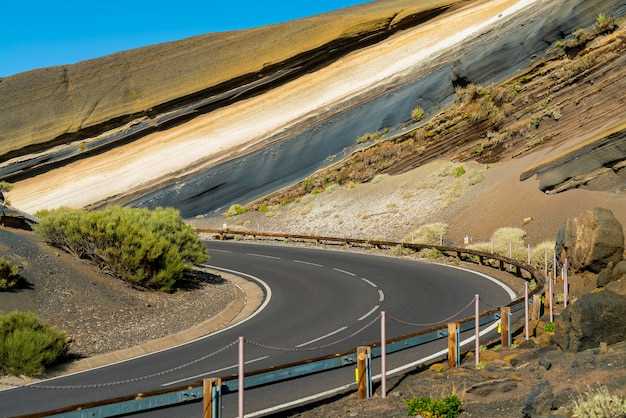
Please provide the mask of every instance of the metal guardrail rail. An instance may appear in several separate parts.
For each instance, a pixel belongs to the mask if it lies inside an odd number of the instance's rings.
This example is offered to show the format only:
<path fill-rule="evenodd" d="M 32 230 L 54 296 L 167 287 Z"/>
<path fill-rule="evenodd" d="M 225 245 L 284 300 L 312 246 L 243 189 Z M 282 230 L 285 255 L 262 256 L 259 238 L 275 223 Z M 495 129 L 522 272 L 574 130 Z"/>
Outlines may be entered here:
<path fill-rule="evenodd" d="M 530 265 L 500 255 L 451 246 L 420 244 L 373 240 L 248 231 L 239 231 L 208 229 L 196 229 L 200 233 L 213 234 L 216 239 L 231 239 L 237 236 L 255 239 L 312 242 L 341 245 L 366 246 L 381 248 L 391 248 L 400 246 L 417 251 L 424 249 L 436 249 L 445 254 L 454 256 L 461 260 L 473 262 L 516 274 L 522 279 L 528 281 L 535 280 L 537 285 L 528 296 L 540 293 L 545 283 L 545 275 Z M 43 417 L 82 418 L 102 418 L 119 416 L 202 400 L 203 394 L 203 382 L 199 380 L 190 384 L 104 400 L 73 405 L 43 412 L 19 416 L 14 418 L 39 418 Z M 253 388 L 356 364 L 356 355 L 354 350 L 272 367 L 245 374 L 244 385 L 246 389 Z M 388 354 L 415 347 L 448 337 L 446 326 L 444 324 L 386 340 L 386 353 Z M 500 318 L 499 307 L 480 313 L 480 326 L 491 323 Z M 237 375 L 222 378 L 222 390 L 224 394 L 237 391 Z M 474 329 L 474 316 L 460 319 L 462 333 Z M 367 344 L 372 347 L 372 357 L 380 357 L 380 342 Z M 524 298 L 520 297 L 505 306 L 513 307 L 524 303 Z M 29 387 L 33 390 L 37 389 L 35 385 Z"/>

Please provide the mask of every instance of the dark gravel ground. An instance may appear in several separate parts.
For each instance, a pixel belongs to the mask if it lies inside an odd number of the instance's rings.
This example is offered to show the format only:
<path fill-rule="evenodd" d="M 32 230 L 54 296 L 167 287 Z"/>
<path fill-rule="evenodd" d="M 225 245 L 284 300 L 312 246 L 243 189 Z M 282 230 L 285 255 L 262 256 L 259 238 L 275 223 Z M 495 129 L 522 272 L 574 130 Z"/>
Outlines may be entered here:
<path fill-rule="evenodd" d="M 218 313 L 237 296 L 238 291 L 235 286 L 218 278 L 210 282 L 202 282 L 197 289 L 179 291 L 171 294 L 137 289 L 118 279 L 102 274 L 93 266 L 57 249 L 48 246 L 40 241 L 36 235 L 27 232 L 0 228 L 0 255 L 9 256 L 23 265 L 22 275 L 26 282 L 22 289 L 10 292 L 0 292 L 0 313 L 16 309 L 34 311 L 44 320 L 67 332 L 73 339 L 71 347 L 72 353 L 83 356 L 131 347 L 145 341 L 171 334 L 186 329 Z"/>
<path fill-rule="evenodd" d="M 611 393 L 626 394 L 626 341 L 609 347 L 608 352 L 600 353 L 598 348 L 577 353 L 565 353 L 550 345 L 521 344 L 517 349 L 506 351 L 489 350 L 483 353 L 484 368 L 475 370 L 473 357 L 466 358 L 462 368 L 450 370 L 440 363 L 428 369 L 392 379 L 388 384 L 390 391 L 387 400 L 380 399 L 378 389 L 374 399 L 367 401 L 358 400 L 354 394 L 302 409 L 282 416 L 305 418 L 358 417 L 366 418 L 383 417 L 407 417 L 405 400 L 416 396 L 442 397 L 454 392 L 463 400 L 463 411 L 459 417 L 494 418 L 536 418 L 543 417 L 562 418 L 571 416 L 570 406 L 573 399 L 596 385 L 606 385 Z"/>

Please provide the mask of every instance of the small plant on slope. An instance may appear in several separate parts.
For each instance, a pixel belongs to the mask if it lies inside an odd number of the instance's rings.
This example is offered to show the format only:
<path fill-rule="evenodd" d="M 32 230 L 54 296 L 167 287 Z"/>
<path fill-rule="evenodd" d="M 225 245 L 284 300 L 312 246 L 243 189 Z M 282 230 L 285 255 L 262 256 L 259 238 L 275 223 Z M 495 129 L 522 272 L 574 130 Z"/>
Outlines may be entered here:
<path fill-rule="evenodd" d="M 460 415 L 462 403 L 456 394 L 453 394 L 449 396 L 441 399 L 435 399 L 427 397 L 423 397 L 406 400 L 407 412 L 408 416 L 417 416 L 418 414 L 425 418 L 455 418 Z"/>
<path fill-rule="evenodd" d="M 68 350 L 68 341 L 66 335 L 57 329 L 41 323 L 33 313 L 15 311 L 0 315 L 0 372 L 15 375 L 35 376 L 42 374 L 46 367 L 57 362 Z"/>
<path fill-rule="evenodd" d="M 572 410 L 574 418 L 611 418 L 624 417 L 626 414 L 626 399 L 616 395 L 611 394 L 606 387 L 600 387 L 596 388 L 591 388 L 585 393 L 579 395 L 574 401 Z"/>
<path fill-rule="evenodd" d="M 413 109 L 413 110 L 411 114 L 412 119 L 415 121 L 421 121 L 423 118 L 425 114 L 425 113 L 422 107 L 418 105 Z"/>
<path fill-rule="evenodd" d="M 20 272 L 20 267 L 7 258 L 0 257 L 0 291 L 13 289 L 17 287 L 20 281 L 19 270 Z"/>

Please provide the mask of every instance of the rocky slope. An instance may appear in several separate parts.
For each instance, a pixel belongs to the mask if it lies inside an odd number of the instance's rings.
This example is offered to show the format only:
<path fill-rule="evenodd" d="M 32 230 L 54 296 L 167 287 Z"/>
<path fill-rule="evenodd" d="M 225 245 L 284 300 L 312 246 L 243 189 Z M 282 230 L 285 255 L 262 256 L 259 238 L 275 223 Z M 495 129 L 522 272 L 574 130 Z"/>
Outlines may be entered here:
<path fill-rule="evenodd" d="M 144 135 L 182 117 L 187 119 L 215 107 L 216 102 L 231 102 L 243 93 L 265 89 L 325 64 L 350 51 L 380 40 L 403 28 L 409 27 L 445 11 L 460 0 L 388 0 L 278 25 L 251 30 L 202 35 L 180 41 L 140 48 L 77 64 L 34 70 L 0 80 L 0 96 L 4 98 L 0 108 L 0 161 L 52 146 L 92 137 L 131 123 L 142 124 L 143 132 L 139 133 L 137 127 L 132 130 L 135 136 Z"/>

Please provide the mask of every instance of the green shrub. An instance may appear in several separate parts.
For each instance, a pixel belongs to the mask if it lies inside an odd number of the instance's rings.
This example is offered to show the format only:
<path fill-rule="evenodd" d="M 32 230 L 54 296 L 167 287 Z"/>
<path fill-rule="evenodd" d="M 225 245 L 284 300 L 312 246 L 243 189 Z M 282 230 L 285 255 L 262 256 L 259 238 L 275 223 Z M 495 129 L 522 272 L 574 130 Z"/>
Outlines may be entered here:
<path fill-rule="evenodd" d="M 423 118 L 425 114 L 425 113 L 422 107 L 418 105 L 413 109 L 413 110 L 411 114 L 412 119 L 415 121 L 421 121 Z"/>
<path fill-rule="evenodd" d="M 247 212 L 248 208 L 239 204 L 235 204 L 230 206 L 226 213 L 226 217 L 233 217 L 238 216 Z"/>
<path fill-rule="evenodd" d="M 612 31 L 617 27 L 615 20 L 615 18 L 609 15 L 602 13 L 604 14 L 599 14 L 596 18 L 595 27 L 597 31 L 601 33 L 605 32 Z"/>
<path fill-rule="evenodd" d="M 193 264 L 201 263 L 207 259 L 206 251 L 192 227 L 184 223 L 177 210 L 160 208 L 155 210 L 132 208 L 111 207 L 103 210 L 91 211 L 64 208 L 39 212 L 40 222 L 35 229 L 50 244 L 64 249 L 79 257 L 92 260 L 105 270 L 113 273 L 123 279 L 140 286 L 167 291 L 172 291 L 185 280 L 184 271 Z"/>
<path fill-rule="evenodd" d="M 0 192 L 8 192 L 12 190 L 14 186 L 10 183 L 4 181 L 0 181 Z"/>
<path fill-rule="evenodd" d="M 444 256 L 442 252 L 434 248 L 427 248 L 419 251 L 418 256 L 425 259 L 435 260 L 440 259 Z"/>
<path fill-rule="evenodd" d="M 380 140 L 386 132 L 384 131 L 378 131 L 374 132 L 366 133 L 357 138 L 356 141 L 358 144 L 363 143 L 371 142 Z"/>
<path fill-rule="evenodd" d="M 548 333 L 554 333 L 556 330 L 556 326 L 554 322 L 547 322 L 544 326 L 544 331 Z"/>
<path fill-rule="evenodd" d="M 439 245 L 443 236 L 444 238 L 448 231 L 448 224 L 444 223 L 432 223 L 423 225 L 405 237 L 404 240 L 413 243 L 428 244 Z"/>
<path fill-rule="evenodd" d="M 459 177 L 463 176 L 466 172 L 463 166 L 461 165 L 454 167 L 452 171 L 452 175 L 455 177 Z"/>
<path fill-rule="evenodd" d="M 445 398 L 439 399 L 434 399 L 427 397 L 423 397 L 406 400 L 407 412 L 408 416 L 415 416 L 419 414 L 425 418 L 455 418 L 460 415 L 462 403 L 456 394 L 453 394 Z"/>
<path fill-rule="evenodd" d="M 41 323 L 33 313 L 13 311 L 6 314 L 0 314 L 0 372 L 9 374 L 33 376 L 40 375 L 46 367 L 57 362 L 68 350 L 68 341 L 64 333 L 47 325 Z"/>
<path fill-rule="evenodd" d="M 617 395 L 610 394 L 606 387 L 598 387 L 578 396 L 574 401 L 572 410 L 574 418 L 609 418 L 622 417 L 626 415 L 626 399 Z"/>
<path fill-rule="evenodd" d="M 19 275 L 20 267 L 7 258 L 0 257 L 0 291 L 13 289 L 17 287 L 20 282 L 20 277 Z"/>

